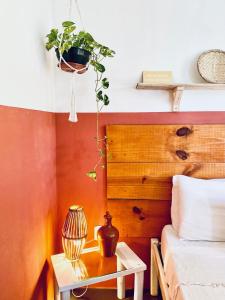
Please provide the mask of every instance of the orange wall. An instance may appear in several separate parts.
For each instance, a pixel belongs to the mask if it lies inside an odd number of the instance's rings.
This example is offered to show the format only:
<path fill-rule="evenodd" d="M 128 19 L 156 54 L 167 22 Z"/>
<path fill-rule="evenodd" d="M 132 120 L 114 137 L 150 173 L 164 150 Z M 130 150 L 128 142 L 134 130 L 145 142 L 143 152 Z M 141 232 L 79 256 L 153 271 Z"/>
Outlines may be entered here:
<path fill-rule="evenodd" d="M 89 235 L 88 239 L 92 239 L 94 226 L 103 223 L 103 216 L 106 209 L 106 170 L 100 170 L 97 183 L 94 182 L 85 175 L 93 166 L 97 158 L 97 154 L 95 146 L 96 126 L 96 115 L 93 113 L 83 113 L 78 115 L 79 123 L 68 123 L 68 114 L 56 114 L 56 121 L 57 143 L 56 145 L 57 155 L 57 181 L 59 208 L 58 239 L 58 249 L 61 250 L 61 229 L 68 207 L 73 203 L 81 204 L 84 207 L 88 222 L 89 228 Z M 225 112 L 206 112 L 198 113 L 191 113 L 105 113 L 101 114 L 100 121 L 101 133 L 105 134 L 105 126 L 108 124 L 179 124 L 192 123 L 196 124 L 225 123 Z M 128 243 L 145 261 L 149 266 L 149 239 L 125 239 Z M 148 286 L 148 273 L 146 279 L 146 286 Z"/>
<path fill-rule="evenodd" d="M 54 238 L 53 234 L 56 229 L 56 212 L 57 210 L 56 195 L 55 162 L 55 114 L 28 110 L 11 108 L 0 106 L 0 164 L 1 168 L 0 177 L 0 289 L 0 299 L 3 300 L 15 299 L 20 300 L 46 300 L 49 294 L 49 299 L 53 299 L 50 282 L 49 263 L 49 256 L 54 250 Z"/>
<path fill-rule="evenodd" d="M 58 247 L 58 251 L 61 250 L 61 228 L 68 208 L 73 202 L 84 206 L 89 226 L 89 241 L 93 236 L 93 225 L 103 224 L 103 216 L 106 209 L 106 177 L 105 170 L 100 170 L 97 184 L 91 180 L 84 174 L 92 168 L 97 158 L 97 154 L 95 146 L 95 136 L 96 114 L 79 114 L 79 123 L 69 123 L 67 114 L 55 114 L 22 109 L 11 108 L 0 106 L 0 161 L 1 165 L 0 180 L 0 270 L 0 280 L 1 300 L 15 299 L 22 300 L 53 300 L 49 256 L 55 252 L 55 236 Z M 197 124 L 208 123 L 225 123 L 225 112 L 212 113 L 110 113 L 102 114 L 100 119 L 101 133 L 104 134 L 106 124 L 158 124 L 193 123 Z M 147 239 L 126 239 L 129 245 L 148 263 L 149 259 L 149 248 Z M 148 284 L 148 276 L 146 276 L 146 287 Z"/>

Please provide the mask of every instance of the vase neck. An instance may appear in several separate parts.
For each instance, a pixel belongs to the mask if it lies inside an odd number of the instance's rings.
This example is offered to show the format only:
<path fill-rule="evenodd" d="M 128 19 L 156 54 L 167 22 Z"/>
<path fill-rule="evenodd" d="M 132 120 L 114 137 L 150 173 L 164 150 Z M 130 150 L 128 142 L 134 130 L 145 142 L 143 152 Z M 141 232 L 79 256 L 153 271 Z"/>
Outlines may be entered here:
<path fill-rule="evenodd" d="M 109 213 L 108 210 L 104 216 L 105 220 L 105 225 L 110 226 L 112 226 L 112 217 Z"/>

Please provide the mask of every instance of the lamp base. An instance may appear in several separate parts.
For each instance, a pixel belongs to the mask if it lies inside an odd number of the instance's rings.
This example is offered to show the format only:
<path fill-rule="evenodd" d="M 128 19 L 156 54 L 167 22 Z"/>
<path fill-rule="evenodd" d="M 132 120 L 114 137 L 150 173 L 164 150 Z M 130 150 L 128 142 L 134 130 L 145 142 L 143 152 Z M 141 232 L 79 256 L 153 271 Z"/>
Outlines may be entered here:
<path fill-rule="evenodd" d="M 86 237 L 79 239 L 70 239 L 63 237 L 62 238 L 62 242 L 63 248 L 65 255 L 66 258 L 71 261 L 75 261 L 79 259 L 81 255 L 81 253 L 85 245 L 86 239 Z"/>

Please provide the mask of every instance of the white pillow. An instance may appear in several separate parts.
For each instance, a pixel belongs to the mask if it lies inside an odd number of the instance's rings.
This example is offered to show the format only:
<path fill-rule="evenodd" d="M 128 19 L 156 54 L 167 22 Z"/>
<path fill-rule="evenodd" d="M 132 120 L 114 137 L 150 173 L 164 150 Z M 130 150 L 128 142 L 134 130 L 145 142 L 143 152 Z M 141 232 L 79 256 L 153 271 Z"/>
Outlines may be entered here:
<path fill-rule="evenodd" d="M 212 179 L 206 180 L 193 178 L 182 175 L 177 175 L 173 177 L 172 199 L 171 212 L 172 224 L 179 237 L 183 239 L 192 240 L 223 241 L 225 241 L 225 179 Z"/>

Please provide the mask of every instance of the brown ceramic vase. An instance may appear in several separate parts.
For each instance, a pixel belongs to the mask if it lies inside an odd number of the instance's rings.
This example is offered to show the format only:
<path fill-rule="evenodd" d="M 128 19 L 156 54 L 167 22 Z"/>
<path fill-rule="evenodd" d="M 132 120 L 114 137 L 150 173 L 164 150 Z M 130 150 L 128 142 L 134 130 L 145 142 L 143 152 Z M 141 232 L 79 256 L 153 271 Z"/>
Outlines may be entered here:
<path fill-rule="evenodd" d="M 117 228 L 112 225 L 112 217 L 108 211 L 107 211 L 104 217 L 105 219 L 105 225 L 100 227 L 97 234 L 100 248 L 100 252 L 102 256 L 106 257 L 110 257 L 115 255 L 116 248 L 119 237 L 119 232 Z"/>

